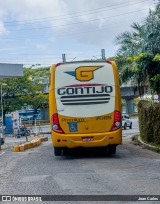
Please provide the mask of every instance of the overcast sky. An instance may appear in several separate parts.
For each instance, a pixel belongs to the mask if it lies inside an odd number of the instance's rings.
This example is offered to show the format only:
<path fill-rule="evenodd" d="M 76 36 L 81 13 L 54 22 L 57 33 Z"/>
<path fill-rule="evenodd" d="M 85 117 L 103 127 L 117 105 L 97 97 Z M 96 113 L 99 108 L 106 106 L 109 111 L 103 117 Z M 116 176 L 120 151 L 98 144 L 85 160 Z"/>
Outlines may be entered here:
<path fill-rule="evenodd" d="M 137 22 L 141 23 L 148 14 L 149 8 L 154 9 L 156 1 L 152 0 L 70 0 L 0 0 L 0 63 L 4 62 L 11 63 L 21 63 L 28 66 L 35 64 L 40 64 L 46 66 L 50 66 L 51 64 L 61 62 L 61 57 L 62 53 L 66 53 L 67 61 L 78 60 L 93 59 L 100 58 L 101 53 L 101 49 L 105 49 L 106 53 L 106 57 L 114 56 L 116 52 L 117 48 L 114 43 L 114 40 L 117 35 L 125 31 L 130 30 L 130 26 L 133 22 Z"/>

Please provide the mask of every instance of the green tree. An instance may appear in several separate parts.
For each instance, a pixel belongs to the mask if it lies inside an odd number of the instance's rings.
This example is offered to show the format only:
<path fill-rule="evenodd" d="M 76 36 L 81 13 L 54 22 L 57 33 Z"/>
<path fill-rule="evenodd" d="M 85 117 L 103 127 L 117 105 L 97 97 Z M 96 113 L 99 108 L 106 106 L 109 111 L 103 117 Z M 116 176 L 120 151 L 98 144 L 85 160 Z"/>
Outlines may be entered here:
<path fill-rule="evenodd" d="M 117 36 L 115 40 L 116 44 L 119 45 L 119 49 L 117 53 L 118 55 L 116 59 L 120 68 L 121 83 L 131 80 L 134 85 L 138 87 L 140 95 L 144 95 L 144 87 L 149 85 L 151 89 L 160 95 L 160 58 L 159 56 L 160 50 L 160 2 L 159 0 L 158 3 L 154 11 L 150 11 L 148 16 L 145 20 L 143 24 L 141 25 L 137 23 L 133 23 L 131 26 L 132 30 L 131 32 L 125 32 Z"/>
<path fill-rule="evenodd" d="M 18 110 L 26 106 L 30 106 L 31 107 L 35 110 L 35 114 L 37 113 L 37 109 L 39 108 L 48 107 L 48 94 L 44 92 L 44 86 L 42 81 L 43 77 L 49 77 L 49 68 L 42 68 L 36 69 L 24 68 L 24 76 L 20 77 L 10 78 L 0 80 L 0 84 L 3 84 L 3 93 L 2 91 L 3 99 L 3 110 L 4 110 L 3 114 L 5 115 L 6 112 L 10 112 L 13 111 Z"/>
<path fill-rule="evenodd" d="M 32 81 L 33 85 L 34 83 L 34 88 L 32 90 L 30 95 L 26 98 L 27 104 L 31 106 L 34 110 L 35 112 L 35 116 L 37 113 L 37 109 L 42 108 L 47 108 L 48 106 L 48 93 L 45 92 L 44 81 L 48 82 L 49 84 L 49 77 L 50 69 L 48 68 L 36 68 L 38 69 L 33 69 L 31 70 L 32 74 L 31 73 Z"/>
<path fill-rule="evenodd" d="M 32 89 L 32 85 L 31 81 L 29 77 L 29 73 L 28 71 L 24 71 L 24 76 L 20 77 L 9 78 L 1 80 L 0 79 L 0 83 L 2 86 L 3 106 L 4 116 L 6 112 L 10 112 L 21 108 L 23 105 L 23 101 L 19 98 L 23 95 L 25 95 L 29 94 L 29 90 Z"/>
<path fill-rule="evenodd" d="M 49 68 L 37 68 L 33 69 L 30 69 L 30 79 L 32 82 L 32 86 L 34 86 L 30 89 L 30 93 L 27 95 L 22 95 L 21 98 L 21 102 L 22 100 L 25 104 L 25 106 L 28 106 L 34 109 L 34 113 L 33 122 L 36 117 L 38 109 L 48 108 L 48 93 L 45 92 L 44 81 L 48 79 L 49 79 Z"/>

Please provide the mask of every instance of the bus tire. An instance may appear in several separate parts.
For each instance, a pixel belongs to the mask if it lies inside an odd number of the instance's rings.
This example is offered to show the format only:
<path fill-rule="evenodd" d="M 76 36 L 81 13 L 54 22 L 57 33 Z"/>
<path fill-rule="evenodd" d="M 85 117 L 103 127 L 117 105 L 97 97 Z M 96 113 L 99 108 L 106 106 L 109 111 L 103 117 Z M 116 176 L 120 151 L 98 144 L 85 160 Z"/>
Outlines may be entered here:
<path fill-rule="evenodd" d="M 116 145 L 110 145 L 112 146 L 108 146 L 108 153 L 111 154 L 115 154 L 116 152 Z"/>
<path fill-rule="evenodd" d="M 62 156 L 63 150 L 62 152 L 62 148 L 58 147 L 54 147 L 54 152 L 55 156 Z"/>

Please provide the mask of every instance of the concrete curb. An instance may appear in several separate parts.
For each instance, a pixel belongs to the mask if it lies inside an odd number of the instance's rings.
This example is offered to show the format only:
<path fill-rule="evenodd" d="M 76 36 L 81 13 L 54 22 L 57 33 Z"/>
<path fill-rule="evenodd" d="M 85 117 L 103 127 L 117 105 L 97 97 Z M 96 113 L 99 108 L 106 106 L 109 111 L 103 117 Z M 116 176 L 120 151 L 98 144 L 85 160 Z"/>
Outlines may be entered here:
<path fill-rule="evenodd" d="M 48 141 L 48 137 L 40 137 L 42 138 L 38 138 L 26 143 L 18 145 L 13 146 L 13 150 L 14 152 L 25 151 L 27 149 L 33 148 L 40 145 L 42 142 Z"/>
<path fill-rule="evenodd" d="M 51 131 L 47 132 L 43 132 L 43 134 L 51 134 Z"/>
<path fill-rule="evenodd" d="M 36 133 L 31 133 L 31 135 L 38 136 L 40 135 L 51 134 L 51 132 L 49 130 L 48 132 Z"/>
<path fill-rule="evenodd" d="M 31 135 L 38 136 L 40 135 L 51 134 L 51 131 L 47 131 L 49 132 L 36 133 L 31 133 Z"/>
<path fill-rule="evenodd" d="M 141 140 L 140 136 L 138 136 L 138 141 L 147 147 L 152 148 L 157 148 L 157 147 L 146 143 Z"/>

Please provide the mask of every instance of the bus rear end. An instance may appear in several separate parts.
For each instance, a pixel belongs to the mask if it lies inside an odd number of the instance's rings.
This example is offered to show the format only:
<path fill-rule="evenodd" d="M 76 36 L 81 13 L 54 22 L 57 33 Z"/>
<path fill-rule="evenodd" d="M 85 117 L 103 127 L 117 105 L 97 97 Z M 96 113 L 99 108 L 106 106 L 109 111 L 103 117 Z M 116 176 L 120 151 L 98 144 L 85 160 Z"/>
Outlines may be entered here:
<path fill-rule="evenodd" d="M 112 154 L 116 153 L 116 146 L 122 143 L 121 113 L 121 102 L 118 72 L 115 63 L 110 61 L 86 61 L 84 62 L 79 62 L 65 63 L 54 65 L 51 68 L 50 88 L 49 97 L 49 103 L 51 127 L 52 141 L 56 156 L 61 155 L 67 148 L 86 147 L 107 147 L 108 152 Z"/>

